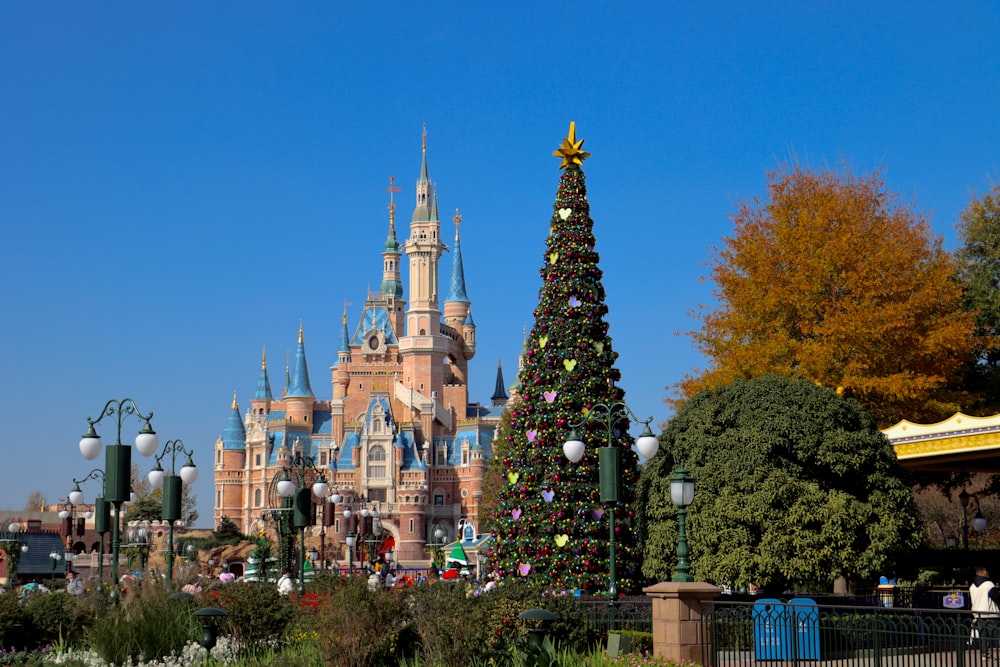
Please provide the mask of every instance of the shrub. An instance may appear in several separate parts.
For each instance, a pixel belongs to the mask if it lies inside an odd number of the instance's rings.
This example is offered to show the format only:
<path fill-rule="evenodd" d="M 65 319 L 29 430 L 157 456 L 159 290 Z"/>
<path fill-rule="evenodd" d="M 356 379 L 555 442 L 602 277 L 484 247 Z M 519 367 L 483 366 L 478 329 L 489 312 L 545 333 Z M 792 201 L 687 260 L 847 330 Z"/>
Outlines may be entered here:
<path fill-rule="evenodd" d="M 407 602 L 393 591 L 386 591 L 381 588 L 373 591 L 368 588 L 367 581 L 360 577 L 345 578 L 342 586 L 335 588 L 317 611 L 315 629 L 327 664 L 349 667 L 363 667 L 388 664 L 398 656 L 412 651 L 412 640 L 408 635 Z"/>
<path fill-rule="evenodd" d="M 419 637 L 422 656 L 427 664 L 455 667 L 465 667 L 477 657 L 485 656 L 491 632 L 486 622 L 486 605 L 481 599 L 467 597 L 465 586 L 438 584 L 430 586 L 421 586 L 413 590 L 412 605 L 413 628 Z"/>
<path fill-rule="evenodd" d="M 8 646 L 15 637 L 20 638 L 22 635 L 21 629 L 22 621 L 22 608 L 18 600 L 18 595 L 11 593 L 6 594 L 0 594 L 0 640 L 3 646 Z"/>
<path fill-rule="evenodd" d="M 53 593 L 32 596 L 25 602 L 22 615 L 26 645 L 43 646 L 61 639 L 66 642 L 73 642 L 82 637 L 87 618 L 82 607 L 74 597 L 64 593 Z"/>
<path fill-rule="evenodd" d="M 547 609 L 557 615 L 558 619 L 549 624 L 548 633 L 558 645 L 574 651 L 587 650 L 600 638 L 591 637 L 583 613 L 573 596 L 552 595 L 549 591 L 522 585 L 502 586 L 479 598 L 485 605 L 486 622 L 491 632 L 489 648 L 493 651 L 512 644 L 524 631 L 524 622 L 517 618 L 520 613 L 535 608 Z"/>
<path fill-rule="evenodd" d="M 121 665 L 128 662 L 157 661 L 182 652 L 186 644 L 196 639 L 200 633 L 198 626 L 190 612 L 190 605 L 178 600 L 170 600 L 162 589 L 156 586 L 132 589 L 119 605 L 98 616 L 87 636 L 90 647 L 106 662 L 113 665 Z"/>
<path fill-rule="evenodd" d="M 280 641 L 296 616 L 296 611 L 291 601 L 285 596 L 280 595 L 274 585 L 262 582 L 234 582 L 212 591 L 219 607 L 229 614 L 224 623 L 225 633 L 229 635 L 242 652 L 258 652 Z"/>

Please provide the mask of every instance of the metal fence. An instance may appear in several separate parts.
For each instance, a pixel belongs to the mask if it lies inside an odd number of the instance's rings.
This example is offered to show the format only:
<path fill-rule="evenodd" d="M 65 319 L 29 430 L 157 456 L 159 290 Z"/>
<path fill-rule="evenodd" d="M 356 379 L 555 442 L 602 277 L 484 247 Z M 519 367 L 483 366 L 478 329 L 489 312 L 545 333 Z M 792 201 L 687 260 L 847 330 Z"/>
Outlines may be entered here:
<path fill-rule="evenodd" d="M 702 619 L 704 636 L 712 638 L 700 663 L 705 667 L 740 667 L 745 665 L 848 667 L 957 667 L 994 665 L 1000 667 L 1000 645 L 996 619 L 975 619 L 967 610 L 904 608 L 875 606 L 821 605 L 806 601 L 761 600 L 756 602 L 714 602 Z"/>
<path fill-rule="evenodd" d="M 652 632 L 652 599 L 643 595 L 634 596 L 620 596 L 615 607 L 614 622 L 614 630 L 630 630 L 646 632 Z M 577 599 L 589 630 L 595 635 L 606 635 L 608 631 L 612 629 L 612 623 L 610 609 L 607 598 L 599 596 L 584 596 Z"/>

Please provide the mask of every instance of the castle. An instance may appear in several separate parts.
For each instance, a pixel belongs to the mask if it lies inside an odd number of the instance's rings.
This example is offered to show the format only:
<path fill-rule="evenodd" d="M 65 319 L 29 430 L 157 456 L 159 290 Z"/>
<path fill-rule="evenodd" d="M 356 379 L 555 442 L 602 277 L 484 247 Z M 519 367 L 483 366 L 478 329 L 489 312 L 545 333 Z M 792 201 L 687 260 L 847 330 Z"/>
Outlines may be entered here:
<path fill-rule="evenodd" d="M 460 216 L 456 214 L 449 290 L 441 308 L 439 304 L 439 260 L 448 247 L 442 240 L 436 188 L 428 176 L 426 128 L 422 138 L 422 159 L 408 241 L 397 241 L 393 195 L 399 188 L 390 187 L 388 234 L 383 245 L 381 290 L 368 294 L 359 320 L 351 333 L 345 306 L 337 357 L 331 367 L 331 399 L 318 398 L 311 387 L 301 323 L 295 355 L 286 367 L 284 387 L 279 397 L 273 396 L 265 352 L 249 410 L 242 415 L 234 394 L 230 416 L 214 450 L 215 526 L 226 516 L 248 535 L 267 529 L 281 500 L 276 493 L 278 480 L 298 465 L 302 485 L 324 477 L 330 488 L 326 500 L 313 497 L 306 535 L 320 538 L 326 559 L 348 560 L 348 537 L 366 529 L 359 516 L 377 516 L 381 525 L 380 556 L 391 549 L 397 561 L 427 561 L 428 546 L 453 540 L 462 530 L 473 533 L 492 441 L 507 399 L 500 366 L 490 406 L 469 402 L 469 362 L 476 352 L 476 330 L 466 289 L 459 235 Z M 404 297 L 400 260 L 404 251 L 409 263 L 407 301 Z"/>

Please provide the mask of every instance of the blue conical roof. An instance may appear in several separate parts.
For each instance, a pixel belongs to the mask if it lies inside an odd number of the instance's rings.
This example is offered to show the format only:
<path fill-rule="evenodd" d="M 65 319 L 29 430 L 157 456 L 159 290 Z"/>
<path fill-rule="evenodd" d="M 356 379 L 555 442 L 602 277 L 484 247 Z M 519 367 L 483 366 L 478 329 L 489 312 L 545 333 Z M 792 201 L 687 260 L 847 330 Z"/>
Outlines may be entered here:
<path fill-rule="evenodd" d="M 458 226 L 462 218 L 456 213 L 455 219 L 456 223 L 456 230 L 453 255 L 452 271 L 450 279 L 450 288 L 446 301 L 468 303 L 469 299 L 467 295 Z"/>
<path fill-rule="evenodd" d="M 266 349 L 262 355 L 262 359 L 257 386 L 254 396 L 254 400 L 272 400 L 273 398 L 266 366 Z"/>
<path fill-rule="evenodd" d="M 231 411 L 222 434 L 223 449 L 245 449 L 245 431 L 242 418 L 240 414 L 235 391 L 234 394 Z"/>
<path fill-rule="evenodd" d="M 288 390 L 286 394 L 289 397 L 313 397 L 314 395 L 311 389 L 305 355 L 303 330 L 300 324 L 298 340 L 294 363 L 291 373 Z"/>

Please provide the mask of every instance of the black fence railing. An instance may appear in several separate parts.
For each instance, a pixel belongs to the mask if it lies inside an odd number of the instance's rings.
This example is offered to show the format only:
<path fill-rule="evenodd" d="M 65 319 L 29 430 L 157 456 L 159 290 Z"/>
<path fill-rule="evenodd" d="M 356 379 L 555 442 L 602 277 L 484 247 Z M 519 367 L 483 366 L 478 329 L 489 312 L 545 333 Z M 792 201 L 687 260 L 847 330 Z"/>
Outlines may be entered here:
<path fill-rule="evenodd" d="M 652 632 L 652 599 L 643 595 L 623 596 L 618 598 L 615 610 L 615 630 L 627 630 L 647 632 Z M 584 596 L 577 599 L 589 630 L 595 636 L 606 635 L 611 629 L 611 621 L 610 610 L 607 598 L 599 596 Z"/>
<path fill-rule="evenodd" d="M 808 600 L 741 602 L 716 601 L 702 618 L 704 636 L 712 638 L 700 663 L 705 667 L 737 667 L 754 665 L 863 667 L 958 667 L 1000 664 L 1000 643 L 996 626 L 999 619 L 975 619 L 968 610 L 905 608 L 880 605 L 854 606 L 816 604 Z"/>

